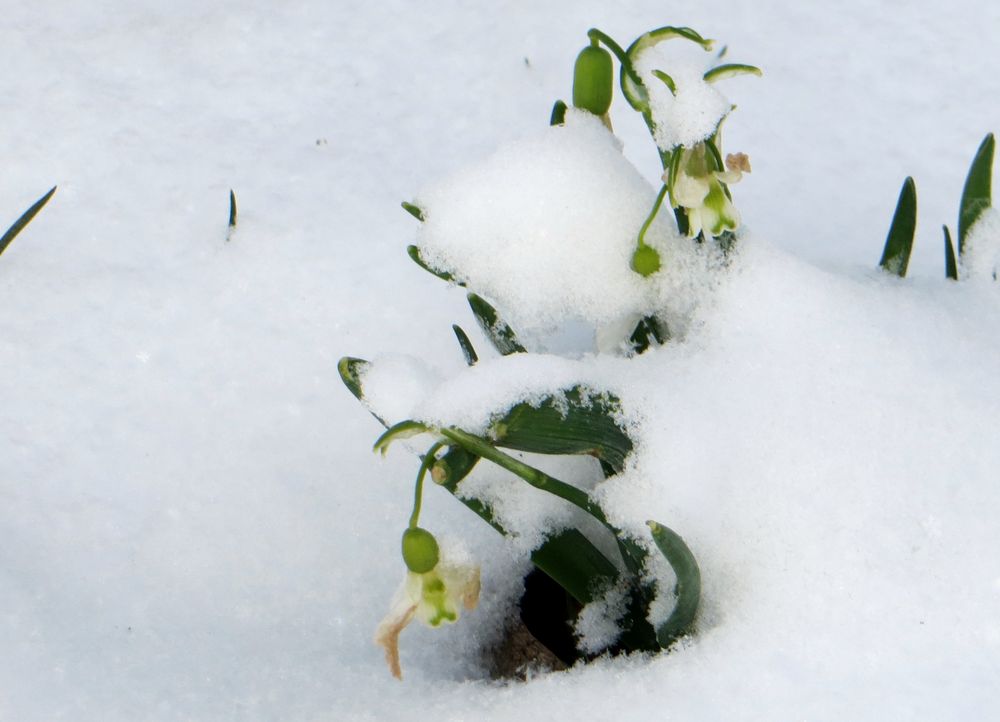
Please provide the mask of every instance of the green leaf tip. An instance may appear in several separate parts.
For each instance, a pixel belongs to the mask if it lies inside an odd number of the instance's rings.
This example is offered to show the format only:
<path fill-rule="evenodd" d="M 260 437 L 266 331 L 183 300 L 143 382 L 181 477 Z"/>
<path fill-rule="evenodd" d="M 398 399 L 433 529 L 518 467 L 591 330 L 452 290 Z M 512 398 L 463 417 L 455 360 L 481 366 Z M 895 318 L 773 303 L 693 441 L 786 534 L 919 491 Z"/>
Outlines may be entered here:
<path fill-rule="evenodd" d="M 956 253 L 950 230 L 946 224 L 942 226 L 944 236 L 945 258 L 945 274 L 947 279 L 958 281 L 958 273 Z"/>
<path fill-rule="evenodd" d="M 669 528 L 651 520 L 646 522 L 651 532 L 654 543 L 671 566 L 676 576 L 676 584 L 675 591 L 676 599 L 674 608 L 667 620 L 657 626 L 656 632 L 657 640 L 661 647 L 666 648 L 679 638 L 689 633 L 693 626 L 700 602 L 701 586 L 700 570 L 693 554 L 682 538 Z"/>
<path fill-rule="evenodd" d="M 503 356 L 526 352 L 525 347 L 520 344 L 514 331 L 504 320 L 500 318 L 495 308 L 475 293 L 469 293 L 467 297 L 471 309 L 482 331 L 497 351 Z"/>
<path fill-rule="evenodd" d="M 969 231 L 984 211 L 992 205 L 991 191 L 992 173 L 995 145 L 994 135 L 990 132 L 982 141 L 970 166 L 961 197 L 958 227 L 958 256 L 964 255 L 966 241 Z"/>
<path fill-rule="evenodd" d="M 478 356 L 468 336 L 460 326 L 453 324 L 452 327 L 465 359 L 468 366 L 474 366 L 478 361 Z"/>
<path fill-rule="evenodd" d="M 425 218 L 424 214 L 421 208 L 414 204 L 409 202 L 403 201 L 400 206 L 408 213 L 419 221 L 423 222 Z"/>
<path fill-rule="evenodd" d="M 676 95 L 677 90 L 675 82 L 672 77 L 663 71 L 655 68 L 652 72 L 653 75 L 664 83 L 673 95 Z"/>
<path fill-rule="evenodd" d="M 424 270 L 437 277 L 448 282 L 454 282 L 453 275 L 447 272 L 435 269 L 425 262 L 418 247 L 412 244 L 407 246 L 407 253 L 411 259 L 415 263 Z M 465 285 L 461 283 L 457 285 Z"/>
<path fill-rule="evenodd" d="M 370 362 L 359 358 L 349 357 L 343 357 L 338 362 L 338 372 L 344 384 L 353 395 L 359 400 L 363 400 L 363 391 L 361 378 L 364 373 L 370 366 Z"/>
<path fill-rule="evenodd" d="M 916 226 L 917 212 L 917 200 L 915 183 L 911 177 L 907 177 L 902 186 L 886 241 L 882 257 L 879 264 L 885 271 L 901 277 L 905 277 L 912 249 Z"/>
<path fill-rule="evenodd" d="M 410 438 L 418 435 L 422 433 L 426 433 L 429 429 L 425 424 L 411 420 L 405 420 L 392 426 L 379 436 L 373 446 L 373 452 L 379 453 L 384 457 L 387 453 L 389 447 L 395 440 Z"/>
<path fill-rule="evenodd" d="M 230 202 L 229 209 L 229 214 L 228 225 L 230 229 L 236 228 L 237 222 L 237 218 L 238 214 L 236 198 L 234 190 L 230 188 L 229 201 Z"/>
<path fill-rule="evenodd" d="M 719 80 L 725 79 L 739 75 L 753 75 L 759 77 L 763 75 L 761 69 L 755 66 L 744 64 L 737 64 L 736 63 L 719 65 L 711 69 L 704 74 L 703 78 L 706 82 L 713 83 Z"/>
<path fill-rule="evenodd" d="M 566 103 L 562 100 L 558 100 L 554 103 L 550 117 L 550 126 L 554 126 L 563 125 L 565 121 L 565 117 L 568 107 Z"/>
<path fill-rule="evenodd" d="M 50 190 L 27 209 L 7 230 L 0 239 L 0 254 L 2 254 L 18 234 L 24 229 L 51 198 L 57 190 L 57 186 L 53 186 Z"/>

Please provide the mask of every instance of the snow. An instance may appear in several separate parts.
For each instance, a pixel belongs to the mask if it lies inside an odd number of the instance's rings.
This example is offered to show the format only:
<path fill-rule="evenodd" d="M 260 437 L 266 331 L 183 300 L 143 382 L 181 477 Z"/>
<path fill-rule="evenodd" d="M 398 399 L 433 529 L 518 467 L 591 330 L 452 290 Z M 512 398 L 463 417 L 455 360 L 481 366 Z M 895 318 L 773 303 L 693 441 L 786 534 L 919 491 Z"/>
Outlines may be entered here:
<path fill-rule="evenodd" d="M 1000 213 L 994 208 L 989 208 L 984 210 L 982 214 L 969 230 L 966 240 L 963 258 L 963 275 L 968 280 L 982 280 L 988 282 L 995 280 L 997 270 L 1000 265 Z"/>
<path fill-rule="evenodd" d="M 123 3 L 73 4 L 56 1 L 5 7 L 0 218 L 12 220 L 55 182 L 57 195 L 0 258 L 0 455 L 0 720 L 451 720 L 580 719 L 977 719 L 1000 703 L 1000 563 L 997 558 L 1000 295 L 994 283 L 948 283 L 943 277 L 940 224 L 954 225 L 965 171 L 983 134 L 999 128 L 1000 58 L 991 37 L 1000 9 L 977 2 L 844 3 L 836 9 L 775 1 L 663 4 L 641 0 L 624 9 L 594 2 L 468 6 L 458 3 Z M 459 322 L 487 356 L 461 293 L 412 265 L 404 247 L 429 235 L 397 205 L 545 135 L 551 102 L 569 94 L 573 61 L 593 24 L 623 42 L 662 24 L 688 25 L 731 46 L 728 58 L 761 66 L 766 76 L 726 81 L 736 110 L 726 123 L 726 147 L 750 153 L 755 170 L 733 193 L 750 235 L 716 285 L 702 284 L 714 260 L 692 258 L 687 291 L 654 297 L 671 304 L 684 340 L 629 361 L 593 356 L 593 325 L 614 320 L 589 307 L 580 330 L 554 305 L 541 325 L 565 324 L 570 358 L 490 359 L 466 371 L 449 325 Z M 680 532 L 701 562 L 705 598 L 697 636 L 669 655 L 607 660 L 509 685 L 485 681 L 480 647 L 496 638 L 518 596 L 532 529 L 566 519 L 565 509 L 535 505 L 527 488 L 503 511 L 526 535 L 511 545 L 431 484 L 420 525 L 460 539 L 483 567 L 481 605 L 444 629 L 409 627 L 400 640 L 405 682 L 392 680 L 371 637 L 403 572 L 397 544 L 412 503 L 413 456 L 400 447 L 381 462 L 369 452 L 381 427 L 340 385 L 335 363 L 344 354 L 379 360 L 393 413 L 482 424 L 507 393 L 525 399 L 582 377 L 619 395 L 640 437 L 626 473 L 605 483 L 587 459 L 545 460 L 548 472 L 595 488 L 615 521 L 639 534 L 650 517 Z M 893 278 L 875 268 L 902 177 L 915 176 L 921 219 L 909 279 Z M 611 115 L 633 178 L 658 183 L 657 160 L 640 119 L 617 96 Z M 487 494 L 506 482 L 500 471 L 485 471 L 468 493 Z M 226 243 L 229 188 L 240 201 L 239 228 Z M 413 369 L 410 357 L 423 359 L 418 383 L 394 397 Z M 511 306 L 520 290 L 496 286 L 494 301 Z"/>

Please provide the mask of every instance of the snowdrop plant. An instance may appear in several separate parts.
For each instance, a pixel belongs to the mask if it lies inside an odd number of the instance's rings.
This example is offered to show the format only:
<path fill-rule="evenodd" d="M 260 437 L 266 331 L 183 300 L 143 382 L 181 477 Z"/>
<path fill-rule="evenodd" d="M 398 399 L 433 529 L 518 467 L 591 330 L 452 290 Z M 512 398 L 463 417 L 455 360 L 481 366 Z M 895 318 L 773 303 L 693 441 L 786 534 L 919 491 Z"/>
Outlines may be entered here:
<path fill-rule="evenodd" d="M 551 601 L 568 625 L 587 605 L 601 603 L 612 595 L 622 601 L 615 639 L 600 647 L 611 652 L 653 652 L 667 649 L 693 630 L 700 599 L 700 572 L 695 557 L 682 538 L 663 524 L 649 519 L 644 537 L 613 524 L 593 494 L 530 465 L 517 452 L 553 455 L 587 455 L 596 459 L 605 478 L 622 474 L 634 445 L 622 422 L 622 401 L 611 392 L 582 383 L 569 384 L 531 401 L 513 399 L 495 411 L 485 431 L 417 418 L 389 419 L 370 400 L 366 387 L 373 363 L 349 356 L 340 361 L 339 372 L 346 386 L 387 428 L 374 445 L 383 454 L 395 441 L 426 439 L 415 482 L 413 511 L 401 543 L 406 576 L 375 636 L 395 677 L 401 677 L 398 642 L 402 629 L 415 618 L 431 626 L 458 620 L 460 608 L 474 606 L 479 591 L 479 573 L 468 561 L 443 554 L 434 535 L 418 525 L 426 477 L 451 494 L 502 535 L 510 533 L 490 502 L 460 493 L 462 483 L 480 462 L 496 465 L 531 487 L 553 495 L 591 521 L 587 525 L 543 530 L 543 541 L 530 554 L 536 572 L 557 585 L 562 597 Z M 660 188 L 651 206 L 617 234 L 626 240 L 618 269 L 602 264 L 601 273 L 622 276 L 643 295 L 672 262 L 664 235 L 672 232 L 675 245 L 710 246 L 727 253 L 736 239 L 740 221 L 729 187 L 751 169 L 745 153 L 722 156 L 720 126 L 734 107 L 712 87 L 716 81 L 738 74 L 761 74 L 753 65 L 719 64 L 723 52 L 713 56 L 713 64 L 674 64 L 659 51 L 666 41 L 678 41 L 709 52 L 714 43 L 686 27 L 663 27 L 642 35 L 625 49 L 600 30 L 592 29 L 574 67 L 572 110 L 561 100 L 555 104 L 549 125 L 568 126 L 571 118 L 591 136 L 604 135 L 590 146 L 603 154 L 614 143 L 609 113 L 614 95 L 614 61 L 618 62 L 620 88 L 629 105 L 641 115 L 655 142 L 663 170 Z M 501 358 L 528 353 L 527 345 L 496 308 L 478 293 L 474 259 L 456 261 L 411 244 L 407 252 L 419 266 L 443 280 L 469 288 L 468 302 L 483 335 Z M 639 314 L 625 314 L 624 337 L 607 346 L 634 355 L 670 339 L 668 326 L 648 304 Z M 559 631 L 536 627 L 528 629 L 568 664 L 600 651 L 591 645 L 585 652 L 560 646 Z M 559 254 L 525 259 L 518 273 L 534 273 L 533 264 L 550 264 L 549 274 L 566 274 L 574 259 Z M 467 366 L 479 364 L 479 355 L 467 333 L 457 325 L 453 328 Z M 417 203 L 403 203 L 404 209 L 422 223 L 436 212 Z M 665 201 L 672 207 L 677 230 L 667 232 L 658 216 Z M 542 210 L 546 221 L 564 210 L 556 202 Z M 597 308 L 588 311 L 597 320 L 620 315 Z M 624 184 L 646 183 L 623 171 L 618 178 Z M 541 312 L 522 300 L 519 317 Z M 593 521 L 607 538 L 594 538 Z M 525 209 L 509 208 L 510 215 L 520 216 Z M 597 302 L 612 306 L 616 299 L 604 298 Z M 587 125 L 596 116 L 603 128 Z M 554 234 L 546 229 L 539 234 L 551 240 Z M 609 152 L 618 156 L 621 165 L 620 145 Z"/>

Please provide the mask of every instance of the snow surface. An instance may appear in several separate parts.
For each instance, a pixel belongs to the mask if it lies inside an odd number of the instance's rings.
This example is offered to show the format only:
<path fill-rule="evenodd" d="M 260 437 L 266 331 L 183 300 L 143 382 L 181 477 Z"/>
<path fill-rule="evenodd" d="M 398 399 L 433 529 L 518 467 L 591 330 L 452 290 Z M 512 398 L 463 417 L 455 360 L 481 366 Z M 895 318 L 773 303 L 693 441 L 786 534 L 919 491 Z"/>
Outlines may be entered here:
<path fill-rule="evenodd" d="M 11 220 L 55 182 L 59 192 L 0 259 L 0 455 L 0 720 L 519 720 L 531 716 L 579 719 L 982 719 L 1000 704 L 1000 575 L 997 474 L 1000 464 L 1000 292 L 993 283 L 945 283 L 939 224 L 954 225 L 964 174 L 983 134 L 1000 128 L 1000 54 L 994 42 L 1000 7 L 977 2 L 935 3 L 658 3 L 462 3 L 63 2 L 3 6 L 0 217 Z M 401 447 L 380 463 L 368 451 L 381 426 L 340 386 L 337 358 L 398 353 L 425 359 L 429 379 L 465 379 L 450 323 L 475 330 L 462 294 L 413 266 L 404 250 L 419 228 L 397 205 L 501 147 L 544 132 L 553 99 L 569 96 L 572 62 L 593 25 L 624 42 L 662 24 L 688 25 L 731 46 L 729 58 L 761 66 L 766 77 L 728 80 L 726 95 L 740 107 L 726 123 L 726 147 L 750 153 L 755 172 L 733 192 L 750 234 L 731 273 L 689 317 L 686 340 L 636 359 L 616 382 L 627 408 L 643 412 L 638 451 L 627 474 L 599 486 L 600 497 L 626 527 L 654 517 L 683 534 L 701 562 L 705 601 L 697 638 L 669 656 L 609 660 L 511 685 L 485 682 L 478 656 L 517 598 L 524 548 L 507 544 L 447 495 L 428 488 L 422 525 L 459 536 L 484 566 L 481 606 L 448 629 L 408 628 L 401 638 L 405 682 L 393 681 L 370 637 L 402 574 L 397 540 L 410 506 L 414 460 Z M 890 278 L 875 268 L 902 178 L 917 180 L 921 221 L 909 280 Z M 628 159 L 654 184 L 658 164 L 642 123 L 618 96 L 611 114 Z M 592 486 L 600 474 L 581 459 L 552 463 L 551 472 Z M 240 199 L 240 226 L 226 243 L 228 188 Z M 507 513 L 521 519 L 534 507 L 526 494 Z"/>

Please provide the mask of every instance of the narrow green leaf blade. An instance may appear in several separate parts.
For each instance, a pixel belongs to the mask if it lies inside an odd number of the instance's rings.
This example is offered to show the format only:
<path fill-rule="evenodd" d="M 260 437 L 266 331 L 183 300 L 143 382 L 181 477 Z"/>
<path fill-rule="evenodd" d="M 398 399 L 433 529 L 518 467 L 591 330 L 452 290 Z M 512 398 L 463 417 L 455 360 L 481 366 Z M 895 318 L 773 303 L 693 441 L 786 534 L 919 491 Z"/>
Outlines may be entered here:
<path fill-rule="evenodd" d="M 675 591 L 676 599 L 674 608 L 668 619 L 657 627 L 657 640 L 664 649 L 691 630 L 700 603 L 701 583 L 700 570 L 694 556 L 681 537 L 668 528 L 654 521 L 648 521 L 654 542 L 673 569 L 677 580 Z"/>
<path fill-rule="evenodd" d="M 943 228 L 945 249 L 945 266 L 946 278 L 957 281 L 958 279 L 958 271 L 955 247 L 948 227 L 944 224 Z"/>
<path fill-rule="evenodd" d="M 416 264 L 429 273 L 443 280 L 450 282 L 454 282 L 453 275 L 445 271 L 438 270 L 428 265 L 423 259 L 418 247 L 410 244 L 407 248 L 407 252 L 409 256 Z M 465 285 L 460 283 L 457 285 Z"/>
<path fill-rule="evenodd" d="M 970 167 L 965 183 L 961 199 L 958 227 L 958 248 L 959 256 L 964 255 L 966 241 L 969 230 L 979 218 L 983 211 L 991 206 L 991 192 L 992 170 L 995 146 L 994 136 L 991 132 L 984 139 L 979 147 Z"/>
<path fill-rule="evenodd" d="M 2 254 L 14 239 L 31 221 L 50 199 L 58 188 L 55 186 L 44 195 L 25 211 L 3 235 L 0 239 L 0 254 Z"/>
<path fill-rule="evenodd" d="M 343 382 L 350 392 L 359 400 L 363 400 L 363 391 L 361 379 L 363 375 L 371 366 L 370 362 L 363 359 L 351 357 L 342 357 L 338 363 L 338 371 Z"/>
<path fill-rule="evenodd" d="M 500 354 L 505 356 L 515 353 L 523 353 L 527 350 L 518 341 L 515 333 L 507 323 L 500 318 L 495 308 L 475 293 L 468 293 L 468 301 L 477 322 L 485 335 Z"/>
<path fill-rule="evenodd" d="M 672 95 L 676 95 L 677 89 L 676 84 L 672 77 L 663 71 L 655 68 L 652 72 L 653 75 L 664 83 L 670 91 Z"/>
<path fill-rule="evenodd" d="M 561 100 L 557 100 L 553 107 L 550 118 L 550 126 L 564 125 L 565 117 L 568 107 L 566 103 Z"/>
<path fill-rule="evenodd" d="M 685 39 L 697 44 L 707 51 L 712 49 L 715 40 L 705 38 L 691 28 L 682 26 L 665 26 L 645 33 L 635 40 L 626 52 L 627 56 L 634 61 L 640 52 L 670 39 Z"/>
<path fill-rule="evenodd" d="M 412 203 L 404 201 L 401 205 L 403 209 L 419 221 L 423 222 L 425 218 L 424 214 L 421 208 Z"/>
<path fill-rule="evenodd" d="M 411 438 L 420 434 L 425 433 L 429 430 L 425 424 L 412 420 L 404 420 L 388 428 L 376 441 L 373 446 L 373 451 L 385 456 L 390 445 L 394 442 L 401 439 Z"/>
<path fill-rule="evenodd" d="M 478 361 L 478 356 L 469 338 L 462 328 L 456 324 L 453 324 L 452 327 L 462 351 L 468 366 L 474 366 Z"/>
<path fill-rule="evenodd" d="M 763 74 L 760 68 L 750 65 L 733 63 L 720 65 L 713 68 L 706 72 L 703 77 L 706 82 L 713 83 L 720 80 L 741 75 L 754 75 L 759 77 Z"/>
<path fill-rule="evenodd" d="M 228 225 L 231 230 L 237 226 L 237 218 L 238 214 L 236 198 L 234 190 L 230 189 L 229 199 L 230 203 Z"/>
<path fill-rule="evenodd" d="M 916 226 L 917 212 L 917 199 L 915 185 L 912 177 L 907 177 L 903 184 L 885 244 L 883 254 L 879 264 L 885 271 L 901 277 L 905 277 L 912 249 Z"/>

